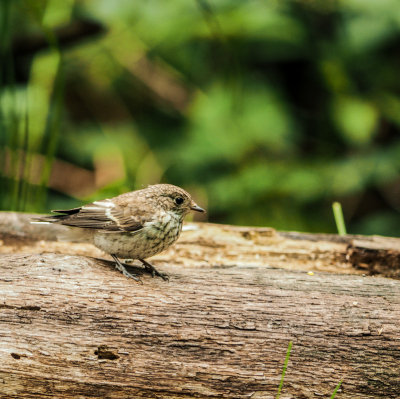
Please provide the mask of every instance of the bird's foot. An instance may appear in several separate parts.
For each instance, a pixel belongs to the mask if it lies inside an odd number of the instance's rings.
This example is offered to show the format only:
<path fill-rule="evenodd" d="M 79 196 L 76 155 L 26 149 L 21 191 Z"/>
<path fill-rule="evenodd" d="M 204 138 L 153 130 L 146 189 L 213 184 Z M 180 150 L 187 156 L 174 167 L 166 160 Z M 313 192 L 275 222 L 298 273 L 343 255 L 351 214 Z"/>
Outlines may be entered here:
<path fill-rule="evenodd" d="M 152 276 L 153 277 L 158 276 L 156 277 L 160 277 L 165 281 L 169 281 L 169 276 L 166 274 L 165 274 L 158 272 L 156 268 L 149 263 L 142 259 L 139 259 L 145 267 L 145 270 L 151 274 Z"/>
<path fill-rule="evenodd" d="M 125 268 L 117 257 L 116 255 L 111 254 L 111 255 L 116 263 L 115 264 L 115 268 L 123 273 L 124 276 L 128 278 L 132 278 L 134 280 L 143 284 L 142 280 L 137 275 L 129 273 Z"/>

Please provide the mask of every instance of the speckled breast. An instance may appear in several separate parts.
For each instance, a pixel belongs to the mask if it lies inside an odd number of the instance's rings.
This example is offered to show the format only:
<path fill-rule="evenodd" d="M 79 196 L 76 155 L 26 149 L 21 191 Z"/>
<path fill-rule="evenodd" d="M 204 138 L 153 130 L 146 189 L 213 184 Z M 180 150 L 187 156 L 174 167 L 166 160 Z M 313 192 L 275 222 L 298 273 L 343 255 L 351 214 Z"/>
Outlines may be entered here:
<path fill-rule="evenodd" d="M 110 254 L 115 254 L 117 257 L 125 259 L 129 258 L 134 259 L 145 259 L 155 255 L 169 248 L 179 237 L 182 227 L 182 221 L 178 218 L 168 216 L 158 220 L 145 223 L 144 227 L 140 230 L 136 232 L 112 233 L 96 233 L 93 237 L 93 244 L 100 249 Z"/>

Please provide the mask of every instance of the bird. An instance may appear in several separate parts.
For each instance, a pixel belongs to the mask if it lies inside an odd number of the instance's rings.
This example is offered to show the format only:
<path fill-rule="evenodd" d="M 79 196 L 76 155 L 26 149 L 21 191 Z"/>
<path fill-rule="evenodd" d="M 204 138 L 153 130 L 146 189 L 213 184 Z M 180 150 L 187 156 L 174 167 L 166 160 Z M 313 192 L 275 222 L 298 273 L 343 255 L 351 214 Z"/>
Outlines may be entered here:
<path fill-rule="evenodd" d="M 206 211 L 196 204 L 189 193 L 179 187 L 169 184 L 155 184 L 139 190 L 125 193 L 113 198 L 96 201 L 81 207 L 65 210 L 52 210 L 56 215 L 37 217 L 30 223 L 43 224 L 56 224 L 68 226 L 70 228 L 58 237 L 59 241 L 69 241 L 90 243 L 105 252 L 111 255 L 115 262 L 115 266 L 126 277 L 142 283 L 140 277 L 127 271 L 119 259 L 137 259 L 144 265 L 146 271 L 165 280 L 169 280 L 168 275 L 160 273 L 149 263 L 145 260 L 167 249 L 176 242 L 182 230 L 182 223 L 185 216 L 191 211 L 204 212 Z"/>

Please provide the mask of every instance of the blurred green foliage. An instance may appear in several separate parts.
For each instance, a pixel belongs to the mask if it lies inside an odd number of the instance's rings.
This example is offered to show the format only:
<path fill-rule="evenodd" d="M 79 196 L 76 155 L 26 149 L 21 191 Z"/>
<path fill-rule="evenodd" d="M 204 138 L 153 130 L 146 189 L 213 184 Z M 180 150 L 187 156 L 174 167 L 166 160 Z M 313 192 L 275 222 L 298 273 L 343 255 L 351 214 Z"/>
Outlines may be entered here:
<path fill-rule="evenodd" d="M 200 205 L 207 208 L 208 221 L 247 225 L 270 226 L 283 230 L 336 232 L 331 202 L 341 202 L 348 233 L 400 236 L 400 51 L 400 3 L 396 0 L 246 0 L 188 0 L 109 1 L 3 0 L 1 4 L 1 89 L 0 160 L 1 182 L 0 204 L 3 209 L 41 211 L 79 205 L 89 200 L 112 196 L 153 183 L 168 182 L 189 189 Z M 50 190 L 45 200 L 43 188 L 48 185 Z"/>

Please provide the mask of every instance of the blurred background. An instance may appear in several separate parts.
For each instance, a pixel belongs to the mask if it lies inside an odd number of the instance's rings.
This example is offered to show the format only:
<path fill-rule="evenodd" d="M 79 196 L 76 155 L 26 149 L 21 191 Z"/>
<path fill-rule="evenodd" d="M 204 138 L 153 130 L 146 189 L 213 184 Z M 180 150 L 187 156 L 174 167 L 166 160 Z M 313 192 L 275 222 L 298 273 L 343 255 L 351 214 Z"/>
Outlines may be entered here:
<path fill-rule="evenodd" d="M 348 233 L 400 236 L 400 2 L 393 0 L 141 0 L 0 0 L 0 209 L 39 212 L 79 206 L 96 199 L 111 197 L 155 183 L 166 182 L 186 188 L 207 212 L 205 221 L 253 226 L 269 226 L 282 230 L 336 233 L 331 203 L 338 200 L 342 205 Z"/>

